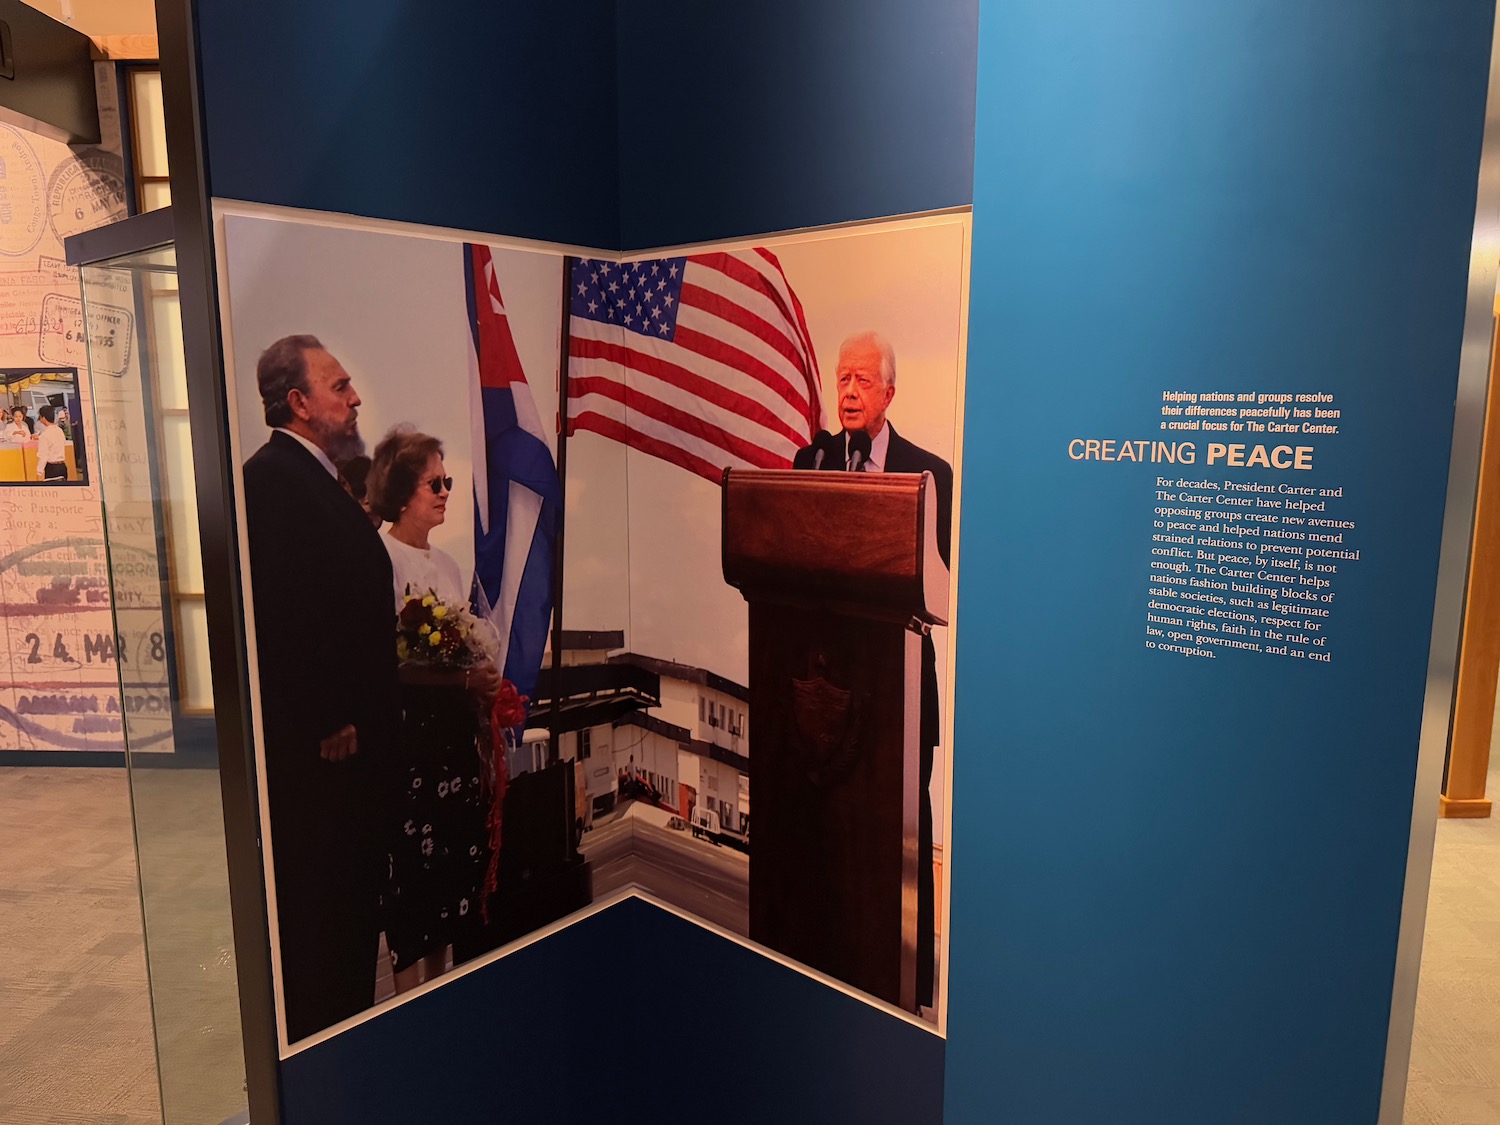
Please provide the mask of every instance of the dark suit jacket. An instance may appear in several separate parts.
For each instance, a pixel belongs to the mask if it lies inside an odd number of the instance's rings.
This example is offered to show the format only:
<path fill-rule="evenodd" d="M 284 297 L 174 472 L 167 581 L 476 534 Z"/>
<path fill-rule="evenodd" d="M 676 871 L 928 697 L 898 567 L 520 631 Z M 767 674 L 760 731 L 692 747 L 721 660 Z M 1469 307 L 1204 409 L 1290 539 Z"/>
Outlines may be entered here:
<path fill-rule="evenodd" d="M 243 474 L 270 811 L 278 865 L 286 842 L 311 843 L 330 834 L 361 833 L 377 822 L 375 778 L 400 720 L 400 695 L 395 648 L 395 612 L 390 558 L 361 508 L 306 448 L 284 433 L 277 433 L 245 463 Z M 348 723 L 357 728 L 358 754 L 352 759 L 332 764 L 321 759 L 319 742 Z M 317 862 L 314 857 L 301 856 L 299 863 Z"/>
<path fill-rule="evenodd" d="M 941 458 L 924 450 L 903 438 L 887 420 L 890 431 L 884 471 L 895 473 L 931 472 L 935 480 L 938 506 L 937 523 L 939 553 L 945 565 L 951 566 L 950 555 L 953 488 L 953 474 L 951 466 Z M 921 739 L 923 747 L 929 749 L 937 745 L 940 729 L 938 693 L 935 666 L 935 651 L 929 634 L 923 638 Z M 815 461 L 814 447 L 808 446 L 796 453 L 793 469 L 812 469 Z M 821 469 L 844 471 L 844 460 L 838 457 L 826 457 Z M 843 432 L 835 436 L 842 442 Z"/>

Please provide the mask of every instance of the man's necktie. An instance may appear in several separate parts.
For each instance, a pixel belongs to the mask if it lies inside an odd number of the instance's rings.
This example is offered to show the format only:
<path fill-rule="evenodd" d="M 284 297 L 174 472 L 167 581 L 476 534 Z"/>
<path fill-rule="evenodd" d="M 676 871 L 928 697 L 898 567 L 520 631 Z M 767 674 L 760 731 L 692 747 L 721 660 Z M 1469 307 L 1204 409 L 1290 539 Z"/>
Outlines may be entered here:
<path fill-rule="evenodd" d="M 872 443 L 868 435 L 862 432 L 852 432 L 847 437 L 847 453 L 846 466 L 848 470 L 861 472 L 866 471 L 872 450 Z"/>

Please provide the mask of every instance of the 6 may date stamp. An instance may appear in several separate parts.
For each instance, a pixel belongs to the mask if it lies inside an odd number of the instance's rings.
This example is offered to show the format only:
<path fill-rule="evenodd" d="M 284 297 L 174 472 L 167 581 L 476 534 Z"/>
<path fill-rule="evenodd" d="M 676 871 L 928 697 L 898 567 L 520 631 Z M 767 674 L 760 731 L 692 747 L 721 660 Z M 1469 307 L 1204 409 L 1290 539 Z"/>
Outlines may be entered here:
<path fill-rule="evenodd" d="M 81 298 L 50 292 L 42 300 L 39 353 L 44 362 L 86 369 L 90 363 L 85 333 L 92 342 L 93 364 L 95 372 L 121 377 L 129 369 L 134 331 L 133 315 L 130 310 L 104 303 L 90 302 L 86 324 Z"/>
<path fill-rule="evenodd" d="M 69 236 L 98 226 L 124 214 L 126 205 L 123 163 L 119 156 L 96 149 L 89 149 L 70 157 L 57 167 L 48 186 L 47 195 L 48 220 L 55 235 L 60 242 Z"/>

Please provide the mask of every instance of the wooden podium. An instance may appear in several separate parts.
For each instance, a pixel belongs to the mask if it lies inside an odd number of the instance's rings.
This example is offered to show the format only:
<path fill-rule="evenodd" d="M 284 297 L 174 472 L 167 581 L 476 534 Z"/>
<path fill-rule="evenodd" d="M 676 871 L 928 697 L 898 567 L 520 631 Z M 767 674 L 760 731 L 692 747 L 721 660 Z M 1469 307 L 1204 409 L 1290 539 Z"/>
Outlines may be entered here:
<path fill-rule="evenodd" d="M 931 474 L 726 470 L 723 482 L 723 568 L 726 581 L 741 591 L 749 603 L 750 757 L 754 811 L 750 847 L 750 939 L 908 1011 L 916 1011 L 917 867 L 933 858 L 918 855 L 921 635 L 930 624 L 946 624 L 949 577 L 938 550 L 936 490 Z"/>

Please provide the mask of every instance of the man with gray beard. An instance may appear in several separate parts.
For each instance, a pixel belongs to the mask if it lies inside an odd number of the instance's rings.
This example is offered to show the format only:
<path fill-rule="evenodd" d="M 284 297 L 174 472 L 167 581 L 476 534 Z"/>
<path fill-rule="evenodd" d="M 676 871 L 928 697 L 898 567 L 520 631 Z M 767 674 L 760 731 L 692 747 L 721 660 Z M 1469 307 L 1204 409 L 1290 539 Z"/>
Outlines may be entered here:
<path fill-rule="evenodd" d="M 359 399 L 348 373 L 314 336 L 293 335 L 274 342 L 259 358 L 256 377 L 271 437 L 243 466 L 250 590 L 254 617 L 284 1013 L 290 1043 L 367 1009 L 373 1003 L 379 935 L 379 897 L 388 862 L 380 830 L 387 743 L 400 720 L 391 562 L 365 512 L 339 483 L 335 463 L 364 452 L 357 424 Z"/>

